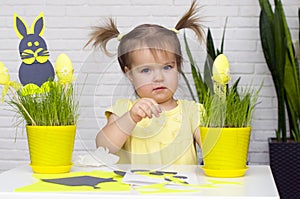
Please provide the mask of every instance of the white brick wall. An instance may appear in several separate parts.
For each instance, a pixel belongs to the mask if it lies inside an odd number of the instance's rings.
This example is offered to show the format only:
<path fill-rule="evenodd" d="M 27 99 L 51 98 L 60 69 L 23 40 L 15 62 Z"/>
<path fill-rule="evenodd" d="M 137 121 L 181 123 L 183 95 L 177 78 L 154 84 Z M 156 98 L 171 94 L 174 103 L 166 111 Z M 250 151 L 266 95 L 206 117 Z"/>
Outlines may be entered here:
<path fill-rule="evenodd" d="M 143 23 L 157 23 L 170 28 L 174 26 L 179 18 L 189 7 L 191 1 L 175 0 L 149 0 L 145 1 L 131 0 L 79 0 L 75 1 L 65 0 L 1 0 L 0 5 L 0 59 L 8 68 L 12 75 L 12 79 L 17 80 L 17 74 L 20 62 L 18 51 L 19 40 L 13 29 L 13 14 L 18 13 L 30 25 L 35 18 L 43 10 L 45 14 L 46 27 L 44 37 L 47 42 L 50 53 L 50 60 L 54 63 L 57 56 L 62 52 L 67 53 L 72 60 L 77 76 L 77 82 L 82 83 L 87 76 L 81 99 L 81 115 L 79 123 L 74 156 L 83 153 L 87 150 L 93 150 L 95 146 L 94 139 L 98 130 L 106 123 L 102 112 L 115 98 L 111 96 L 118 94 L 131 86 L 120 87 L 120 80 L 122 84 L 126 83 L 117 65 L 116 58 L 108 58 L 98 53 L 96 59 L 90 48 L 83 50 L 84 45 L 88 38 L 91 26 L 96 25 L 101 17 L 113 16 L 117 19 L 117 23 L 121 31 L 125 33 L 130 30 L 136 25 Z M 232 80 L 242 77 L 241 84 L 253 83 L 254 86 L 258 86 L 263 79 L 264 85 L 260 94 L 260 103 L 254 116 L 249 158 L 250 164 L 268 164 L 268 151 L 267 138 L 275 135 L 274 131 L 277 127 L 276 118 L 276 101 L 274 88 L 262 52 L 260 41 L 258 25 L 260 8 L 257 0 L 202 0 L 198 2 L 203 6 L 201 13 L 204 25 L 211 28 L 216 47 L 220 46 L 225 17 L 228 17 L 225 44 L 225 52 L 231 64 Z M 23 129 L 14 127 L 14 114 L 8 110 L 8 106 L 0 104 L 0 172 L 20 165 L 29 163 L 26 135 Z M 297 10 L 300 5 L 299 0 L 284 0 L 283 2 L 293 39 L 297 39 L 298 29 Z M 193 40 L 193 34 L 189 34 L 189 40 L 194 51 L 200 48 Z M 110 48 L 115 50 L 117 42 L 111 42 Z M 187 63 L 184 71 L 190 71 Z M 203 59 L 198 51 L 198 60 Z"/>

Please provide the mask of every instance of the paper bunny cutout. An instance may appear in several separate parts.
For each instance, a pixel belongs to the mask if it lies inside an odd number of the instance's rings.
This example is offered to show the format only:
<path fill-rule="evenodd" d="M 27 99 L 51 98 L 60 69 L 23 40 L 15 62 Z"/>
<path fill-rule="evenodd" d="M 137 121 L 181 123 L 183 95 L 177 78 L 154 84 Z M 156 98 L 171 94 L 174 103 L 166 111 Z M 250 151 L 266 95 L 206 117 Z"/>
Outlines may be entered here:
<path fill-rule="evenodd" d="M 20 82 L 24 85 L 31 83 L 41 86 L 42 84 L 50 79 L 54 79 L 55 74 L 54 69 L 49 59 L 49 54 L 45 40 L 42 37 L 45 27 L 44 19 L 44 15 L 42 11 L 36 18 L 29 29 L 25 22 L 21 17 L 16 14 L 14 16 L 14 28 L 17 35 L 21 40 L 19 46 L 19 51 L 22 61 L 22 63 L 19 69 L 19 78 Z"/>

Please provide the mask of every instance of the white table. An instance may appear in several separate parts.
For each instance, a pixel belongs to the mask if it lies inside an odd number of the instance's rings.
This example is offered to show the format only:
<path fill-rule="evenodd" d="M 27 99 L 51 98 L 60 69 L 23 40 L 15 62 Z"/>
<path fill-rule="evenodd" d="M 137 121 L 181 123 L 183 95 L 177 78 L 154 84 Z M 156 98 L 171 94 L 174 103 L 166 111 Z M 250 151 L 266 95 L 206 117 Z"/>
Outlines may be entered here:
<path fill-rule="evenodd" d="M 22 199 L 31 199 L 35 198 L 44 199 L 79 199 L 88 198 L 90 199 L 97 198 L 173 198 L 222 199 L 235 198 L 244 199 L 279 199 L 279 195 L 269 166 L 249 166 L 249 169 L 244 177 L 236 178 L 213 178 L 205 176 L 199 165 L 173 166 L 165 168 L 159 168 L 147 165 L 133 166 L 135 165 L 116 165 L 112 168 L 104 167 L 73 167 L 71 172 L 81 171 L 104 170 L 111 170 L 120 169 L 124 170 L 135 169 L 158 169 L 166 171 L 175 171 L 186 174 L 192 183 L 198 183 L 209 182 L 215 180 L 221 181 L 234 182 L 233 184 L 219 184 L 217 188 L 203 188 L 198 192 L 186 193 L 154 194 L 141 194 L 132 188 L 131 191 L 123 192 L 14 192 L 14 189 L 20 187 L 34 183 L 37 181 L 32 175 L 31 167 L 27 166 L 19 167 L 0 174 L 0 199 L 7 199 L 15 198 Z"/>

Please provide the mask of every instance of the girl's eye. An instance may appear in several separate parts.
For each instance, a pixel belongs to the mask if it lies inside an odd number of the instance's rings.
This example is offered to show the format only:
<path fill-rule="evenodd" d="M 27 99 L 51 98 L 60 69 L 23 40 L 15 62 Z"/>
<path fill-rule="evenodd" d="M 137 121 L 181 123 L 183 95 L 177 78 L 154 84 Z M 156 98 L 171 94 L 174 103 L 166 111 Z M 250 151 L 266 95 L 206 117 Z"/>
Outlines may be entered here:
<path fill-rule="evenodd" d="M 150 72 L 150 69 L 149 68 L 145 68 L 141 70 L 142 73 L 146 73 Z"/>
<path fill-rule="evenodd" d="M 173 67 L 169 65 L 167 65 L 162 68 L 165 70 L 171 70 Z"/>

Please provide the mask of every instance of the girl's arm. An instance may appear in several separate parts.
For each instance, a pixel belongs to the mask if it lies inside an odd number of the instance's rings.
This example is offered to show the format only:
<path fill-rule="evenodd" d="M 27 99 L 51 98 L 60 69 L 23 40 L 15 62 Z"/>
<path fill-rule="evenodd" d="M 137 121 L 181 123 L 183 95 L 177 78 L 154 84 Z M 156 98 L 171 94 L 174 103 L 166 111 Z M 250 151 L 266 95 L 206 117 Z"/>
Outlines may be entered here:
<path fill-rule="evenodd" d="M 149 117 L 147 118 L 152 118 L 152 115 L 159 116 L 161 110 L 157 103 L 153 99 L 147 98 L 141 98 L 134 104 L 130 110 L 120 117 L 119 117 L 112 113 L 109 118 L 108 122 L 102 130 L 97 134 L 96 139 L 96 147 L 102 146 L 103 147 L 107 147 L 111 153 L 115 153 L 119 151 L 126 141 L 131 134 L 132 130 L 135 128 L 136 124 L 144 118 Z"/>
<path fill-rule="evenodd" d="M 123 116 L 119 117 L 114 114 L 111 114 L 105 127 L 97 134 L 96 139 L 96 143 L 97 149 L 99 146 L 106 147 L 107 147 L 111 153 L 115 153 L 119 151 L 126 141 L 130 135 L 136 124 L 132 119 L 129 112 L 128 112 L 123 115 Z"/>
<path fill-rule="evenodd" d="M 201 143 L 200 138 L 201 140 L 200 136 L 200 132 L 199 127 L 195 130 L 194 134 L 194 138 L 201 149 L 202 147 L 201 148 Z"/>

